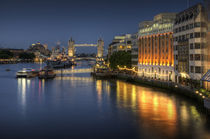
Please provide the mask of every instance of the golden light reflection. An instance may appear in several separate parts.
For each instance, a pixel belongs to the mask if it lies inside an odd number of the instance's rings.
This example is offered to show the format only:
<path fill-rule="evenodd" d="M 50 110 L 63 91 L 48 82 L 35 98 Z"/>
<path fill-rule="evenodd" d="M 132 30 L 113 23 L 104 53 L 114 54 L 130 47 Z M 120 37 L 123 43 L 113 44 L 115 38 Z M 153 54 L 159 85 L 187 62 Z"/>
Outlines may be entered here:
<path fill-rule="evenodd" d="M 166 134 L 172 135 L 177 133 L 175 133 L 177 129 L 176 127 L 177 117 L 177 112 L 175 102 L 174 100 L 165 94 L 163 94 L 160 92 L 152 90 L 153 89 L 138 86 L 127 83 L 128 82 L 117 81 L 116 86 L 117 84 L 116 88 L 117 104 L 121 107 L 130 107 L 133 112 L 139 116 L 141 120 L 142 120 L 149 125 L 152 125 L 147 127 L 153 127 L 157 129 L 155 130 L 160 130 Z"/>
<path fill-rule="evenodd" d="M 190 109 L 192 116 L 194 120 L 199 120 L 200 122 L 201 118 L 201 117 L 195 106 L 191 106 Z"/>
<path fill-rule="evenodd" d="M 171 119 L 172 120 L 176 118 L 173 116 L 175 116 L 174 112 L 175 110 L 175 106 L 173 104 L 172 100 L 169 99 L 168 102 L 168 106 L 167 104 L 168 110 L 167 108 L 168 115 L 168 119 Z"/>
<path fill-rule="evenodd" d="M 97 80 L 96 83 L 96 87 L 98 99 L 99 103 L 101 103 L 102 97 L 102 80 Z"/>
<path fill-rule="evenodd" d="M 132 98 L 131 96 L 132 102 L 132 107 L 135 108 L 136 104 L 136 96 L 137 98 L 136 93 L 136 86 L 134 85 L 132 85 Z"/>
<path fill-rule="evenodd" d="M 21 78 L 16 79 L 19 81 L 17 81 L 18 85 L 18 92 L 20 101 L 22 106 L 23 114 L 25 114 L 26 104 L 26 93 L 27 89 L 31 89 L 30 88 L 29 84 L 30 86 L 30 80 L 29 79 Z"/>
<path fill-rule="evenodd" d="M 153 104 L 154 108 L 153 109 L 156 114 L 158 112 L 158 108 L 159 104 L 158 97 L 157 95 L 154 95 L 153 100 Z"/>
<path fill-rule="evenodd" d="M 184 103 L 181 107 L 181 111 L 180 109 L 181 113 L 182 120 L 184 121 L 185 124 L 189 118 L 189 114 L 188 114 L 186 105 Z"/>
<path fill-rule="evenodd" d="M 92 83 L 93 79 L 94 78 L 88 77 L 77 77 L 69 76 L 65 76 L 61 77 L 61 75 L 59 78 L 59 76 L 54 79 L 59 80 L 65 80 L 78 81 L 85 82 L 89 83 L 87 82 Z"/>
<path fill-rule="evenodd" d="M 108 81 L 106 81 L 105 84 L 105 88 L 108 95 L 109 97 L 110 95 L 110 89 L 111 91 L 110 85 Z"/>

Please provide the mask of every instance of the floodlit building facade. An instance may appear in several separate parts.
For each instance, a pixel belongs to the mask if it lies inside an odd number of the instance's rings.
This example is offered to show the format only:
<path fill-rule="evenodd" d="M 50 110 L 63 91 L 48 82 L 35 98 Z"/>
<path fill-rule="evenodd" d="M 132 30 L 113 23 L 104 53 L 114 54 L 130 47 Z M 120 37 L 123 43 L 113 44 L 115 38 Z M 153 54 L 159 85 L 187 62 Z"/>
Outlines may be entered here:
<path fill-rule="evenodd" d="M 177 72 L 176 76 L 177 82 L 181 82 L 187 79 L 187 80 L 198 81 L 202 78 L 203 74 L 207 72 L 209 68 L 209 55 L 208 50 L 209 47 L 207 43 L 208 31 L 207 16 L 206 16 L 204 7 L 200 4 L 198 4 L 185 10 L 177 14 L 174 26 L 174 48 L 175 64 L 175 69 Z"/>
<path fill-rule="evenodd" d="M 147 21 L 141 22 L 139 25 L 138 42 L 139 47 L 138 52 L 139 53 L 138 58 L 138 76 L 145 77 L 153 79 L 157 79 L 167 81 L 175 81 L 174 62 L 173 41 L 173 25 L 176 15 L 175 13 L 161 13 L 155 16 L 153 21 Z"/>

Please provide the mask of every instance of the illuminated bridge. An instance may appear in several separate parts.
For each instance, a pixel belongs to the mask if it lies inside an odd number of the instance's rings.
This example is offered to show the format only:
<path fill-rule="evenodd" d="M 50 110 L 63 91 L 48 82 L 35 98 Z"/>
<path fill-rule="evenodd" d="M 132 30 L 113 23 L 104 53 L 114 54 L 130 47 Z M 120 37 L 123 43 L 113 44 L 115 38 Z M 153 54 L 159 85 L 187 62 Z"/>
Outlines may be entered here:
<path fill-rule="evenodd" d="M 94 60 L 95 62 L 96 58 L 94 57 L 76 57 L 75 60 L 92 60 L 90 61 Z"/>
<path fill-rule="evenodd" d="M 93 69 L 91 68 L 86 68 L 84 69 L 69 69 L 55 70 L 56 75 L 57 74 L 67 74 L 80 73 L 89 73 L 93 71 Z"/>

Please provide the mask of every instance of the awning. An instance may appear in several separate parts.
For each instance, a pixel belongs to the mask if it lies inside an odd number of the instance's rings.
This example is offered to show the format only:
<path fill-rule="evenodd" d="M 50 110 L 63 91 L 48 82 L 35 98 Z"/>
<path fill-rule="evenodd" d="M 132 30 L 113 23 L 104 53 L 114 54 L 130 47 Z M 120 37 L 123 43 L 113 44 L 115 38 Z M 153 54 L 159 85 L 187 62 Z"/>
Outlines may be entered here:
<path fill-rule="evenodd" d="M 207 73 L 205 73 L 203 77 L 202 76 L 201 81 L 205 81 L 210 82 L 210 70 L 208 70 Z"/>

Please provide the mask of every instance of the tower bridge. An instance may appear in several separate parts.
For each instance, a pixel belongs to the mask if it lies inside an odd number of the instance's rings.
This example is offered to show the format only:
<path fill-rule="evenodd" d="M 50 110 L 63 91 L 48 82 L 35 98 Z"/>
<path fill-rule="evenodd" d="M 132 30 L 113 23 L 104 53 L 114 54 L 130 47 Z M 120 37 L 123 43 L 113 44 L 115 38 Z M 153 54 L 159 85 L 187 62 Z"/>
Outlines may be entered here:
<path fill-rule="evenodd" d="M 91 47 L 89 46 L 93 47 L 97 47 L 99 45 L 95 44 L 76 44 L 73 46 L 78 47 Z"/>
<path fill-rule="evenodd" d="M 75 44 L 75 41 L 71 38 L 68 43 L 68 56 L 70 57 L 74 57 L 75 55 L 75 47 L 97 47 L 97 55 L 95 55 L 99 58 L 102 58 L 103 56 L 104 45 L 104 41 L 100 38 L 97 42 L 97 44 L 86 44 L 88 43 L 80 44 Z"/>

